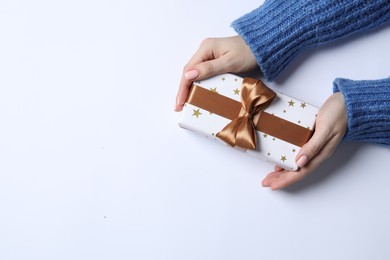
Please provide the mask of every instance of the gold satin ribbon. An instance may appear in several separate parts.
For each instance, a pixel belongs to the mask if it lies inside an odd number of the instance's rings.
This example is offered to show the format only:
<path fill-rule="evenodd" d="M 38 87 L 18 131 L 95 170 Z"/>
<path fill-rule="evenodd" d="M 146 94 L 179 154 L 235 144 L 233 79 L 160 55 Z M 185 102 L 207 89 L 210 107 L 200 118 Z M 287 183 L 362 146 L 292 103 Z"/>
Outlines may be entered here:
<path fill-rule="evenodd" d="M 192 85 L 189 95 L 186 102 L 215 114 L 217 114 L 232 121 L 219 132 L 217 136 L 230 145 L 252 150 L 256 149 L 256 130 L 257 130 L 301 147 L 309 140 L 313 133 L 313 131 L 263 111 L 271 104 L 276 94 L 259 80 L 248 78 L 244 78 L 241 91 L 241 103 L 235 100 L 195 85 Z"/>
<path fill-rule="evenodd" d="M 261 81 L 249 78 L 245 78 L 242 83 L 241 96 L 241 101 L 242 107 L 240 111 L 239 116 L 235 118 L 218 133 L 217 136 L 218 137 L 230 145 L 252 150 L 256 149 L 256 135 L 255 122 L 257 122 L 259 118 L 258 114 L 270 105 L 276 95 L 273 91 L 264 85 Z"/>

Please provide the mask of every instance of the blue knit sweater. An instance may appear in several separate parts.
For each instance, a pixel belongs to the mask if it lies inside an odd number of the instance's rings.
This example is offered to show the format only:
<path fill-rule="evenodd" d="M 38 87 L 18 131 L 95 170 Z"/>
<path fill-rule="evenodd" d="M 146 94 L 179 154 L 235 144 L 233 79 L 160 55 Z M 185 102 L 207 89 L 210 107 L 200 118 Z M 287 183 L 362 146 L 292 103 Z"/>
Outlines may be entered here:
<path fill-rule="evenodd" d="M 233 22 L 232 26 L 242 37 L 252 50 L 263 73 L 267 80 L 273 81 L 278 75 L 299 53 L 308 48 L 321 45 L 358 32 L 363 32 L 390 22 L 390 0 L 378 0 L 374 1 L 358 0 L 320 0 L 316 1 L 298 0 L 267 0 L 263 5 Z M 343 140 L 365 141 L 390 146 L 390 78 L 381 80 L 354 81 L 345 79 L 335 79 L 333 88 L 334 92 L 342 92 L 345 98 L 348 117 L 348 130 Z"/>

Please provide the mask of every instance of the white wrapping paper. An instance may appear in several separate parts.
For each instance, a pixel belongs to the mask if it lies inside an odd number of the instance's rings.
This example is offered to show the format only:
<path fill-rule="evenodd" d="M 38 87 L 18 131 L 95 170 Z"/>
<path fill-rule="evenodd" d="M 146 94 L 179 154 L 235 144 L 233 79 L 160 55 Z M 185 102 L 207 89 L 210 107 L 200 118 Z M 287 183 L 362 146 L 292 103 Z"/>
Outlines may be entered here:
<path fill-rule="evenodd" d="M 296 156 L 300 149 L 300 147 L 259 131 L 256 131 L 257 135 L 257 141 L 256 150 L 246 150 L 245 152 L 249 154 L 263 159 L 288 170 L 297 170 L 298 168 L 295 162 Z M 289 121 L 293 123 L 313 130 L 316 117 L 319 109 L 309 104 L 278 92 L 277 96 L 268 108 L 264 110 L 269 113 Z M 197 133 L 213 139 L 221 143 L 226 144 L 215 135 L 220 131 L 232 120 L 230 120 L 190 104 L 186 103 L 181 114 L 179 125 L 184 128 L 191 130 Z M 235 100 L 241 102 L 240 91 L 243 78 L 232 74 L 222 74 L 200 82 L 195 82 L 196 85 L 225 96 Z"/>

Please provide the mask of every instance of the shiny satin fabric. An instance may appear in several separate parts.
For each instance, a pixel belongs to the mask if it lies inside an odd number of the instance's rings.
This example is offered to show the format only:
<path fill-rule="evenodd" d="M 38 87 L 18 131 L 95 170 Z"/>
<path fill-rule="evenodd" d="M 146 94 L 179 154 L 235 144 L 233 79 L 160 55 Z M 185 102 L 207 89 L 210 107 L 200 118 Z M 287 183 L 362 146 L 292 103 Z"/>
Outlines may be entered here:
<path fill-rule="evenodd" d="M 276 95 L 273 91 L 264 85 L 261 81 L 249 78 L 245 78 L 242 83 L 241 96 L 241 102 L 242 106 L 238 117 L 235 118 L 218 133 L 217 136 L 218 137 L 230 145 L 252 150 L 256 149 L 256 132 L 255 126 L 259 118 L 260 113 L 269 106 Z"/>

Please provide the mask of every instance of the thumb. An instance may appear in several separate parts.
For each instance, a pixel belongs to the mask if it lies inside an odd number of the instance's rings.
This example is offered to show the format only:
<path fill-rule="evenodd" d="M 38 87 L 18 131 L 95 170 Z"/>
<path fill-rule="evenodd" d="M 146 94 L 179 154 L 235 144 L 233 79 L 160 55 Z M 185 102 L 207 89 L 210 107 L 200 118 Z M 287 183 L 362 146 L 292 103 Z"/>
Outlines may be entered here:
<path fill-rule="evenodd" d="M 328 134 L 325 133 L 325 131 L 317 130 L 319 131 L 315 131 L 313 135 L 309 141 L 304 145 L 303 145 L 296 158 L 296 162 L 299 167 L 302 168 L 314 157 L 318 154 L 328 141 Z"/>
<path fill-rule="evenodd" d="M 186 76 L 187 80 L 201 80 L 209 78 L 216 75 L 221 74 L 228 72 L 230 72 L 230 67 L 228 63 L 229 59 L 226 55 L 225 55 L 216 59 L 205 61 L 197 64 L 191 67 L 191 70 L 187 72 L 185 76 Z M 193 72 L 191 71 L 196 71 L 197 73 Z M 196 77 L 191 77 L 191 76 L 195 76 Z"/>

